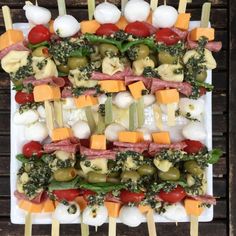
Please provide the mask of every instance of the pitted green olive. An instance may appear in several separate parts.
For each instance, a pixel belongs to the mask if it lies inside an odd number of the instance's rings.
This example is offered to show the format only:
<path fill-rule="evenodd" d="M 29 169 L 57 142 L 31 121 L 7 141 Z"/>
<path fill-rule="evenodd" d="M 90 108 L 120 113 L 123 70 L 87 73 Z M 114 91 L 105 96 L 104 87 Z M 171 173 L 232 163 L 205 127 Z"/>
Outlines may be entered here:
<path fill-rule="evenodd" d="M 119 51 L 117 47 L 111 44 L 104 43 L 99 45 L 99 49 L 100 53 L 102 56 L 103 57 L 107 56 L 107 54 L 116 55 L 117 55 Z"/>
<path fill-rule="evenodd" d="M 99 173 L 91 171 L 87 174 L 87 180 L 89 183 L 93 183 L 106 182 L 106 175 L 104 174 Z"/>
<path fill-rule="evenodd" d="M 180 177 L 180 173 L 179 169 L 176 168 L 176 167 L 172 167 L 166 172 L 159 171 L 158 174 L 158 175 L 161 180 L 168 181 L 175 181 L 179 179 Z"/>
<path fill-rule="evenodd" d="M 203 70 L 199 72 L 196 76 L 196 80 L 202 82 L 204 82 L 206 80 L 207 76 L 207 71 L 205 70 Z"/>
<path fill-rule="evenodd" d="M 159 52 L 158 57 L 160 65 L 161 64 L 175 64 L 177 62 L 178 58 L 179 57 L 173 56 L 168 52 L 164 51 L 160 51 L 162 52 Z"/>
<path fill-rule="evenodd" d="M 140 176 L 140 174 L 138 172 L 134 171 L 124 171 L 123 173 L 122 171 L 121 178 L 123 182 L 130 180 L 133 182 L 137 182 L 139 180 Z"/>
<path fill-rule="evenodd" d="M 70 70 L 74 70 L 74 69 L 83 67 L 87 65 L 88 63 L 88 61 L 86 57 L 71 57 L 69 58 L 68 59 L 68 63 L 67 63 L 70 69 Z"/>
<path fill-rule="evenodd" d="M 68 65 L 64 65 L 60 64 L 62 65 L 57 66 L 59 72 L 61 72 L 67 74 L 69 73 L 70 69 Z"/>
<path fill-rule="evenodd" d="M 65 168 L 56 170 L 53 175 L 55 180 L 58 181 L 69 181 L 73 179 L 77 176 L 77 171 L 76 169 L 71 167 L 72 168 Z"/>
<path fill-rule="evenodd" d="M 150 52 L 149 47 L 144 44 L 140 44 L 134 47 L 136 47 L 135 49 L 137 53 L 136 58 L 136 60 L 142 59 L 147 57 L 148 56 Z"/>
<path fill-rule="evenodd" d="M 137 171 L 138 171 L 138 172 L 141 176 L 148 175 L 152 175 L 156 172 L 156 168 L 152 166 L 148 165 L 145 164 L 145 165 L 140 166 Z"/>
<path fill-rule="evenodd" d="M 184 163 L 184 167 L 186 171 L 193 175 L 198 176 L 203 174 L 203 169 L 201 169 L 201 168 L 197 163 L 196 161 L 190 160 L 192 161 L 187 161 Z"/>
<path fill-rule="evenodd" d="M 49 53 L 48 55 L 48 48 L 44 46 L 41 46 L 37 48 L 32 52 L 32 56 L 37 57 L 48 57 Z"/>

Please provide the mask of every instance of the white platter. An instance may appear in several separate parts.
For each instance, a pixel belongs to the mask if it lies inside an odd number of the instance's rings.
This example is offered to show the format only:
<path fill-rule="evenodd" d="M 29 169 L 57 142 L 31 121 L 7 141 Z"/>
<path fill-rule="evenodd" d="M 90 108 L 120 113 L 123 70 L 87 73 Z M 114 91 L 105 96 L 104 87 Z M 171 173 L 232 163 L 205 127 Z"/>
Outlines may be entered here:
<path fill-rule="evenodd" d="M 25 212 L 19 208 L 17 204 L 17 200 L 14 196 L 14 192 L 16 189 L 17 176 L 17 172 L 20 167 L 20 162 L 15 158 L 17 154 L 21 153 L 22 146 L 26 142 L 24 139 L 24 126 L 18 126 L 13 123 L 13 116 L 17 108 L 14 97 L 15 95 L 15 91 L 11 89 L 11 166 L 10 170 L 11 176 L 11 222 L 14 224 L 24 224 L 25 220 Z M 212 148 L 212 93 L 208 93 L 204 97 L 205 102 L 204 123 L 205 128 L 207 132 L 205 143 L 209 150 L 213 149 Z M 32 218 L 33 224 L 51 224 L 51 214 L 32 214 Z M 206 169 L 207 187 L 207 194 L 212 195 L 213 193 L 213 183 L 212 164 Z M 213 218 L 213 206 L 206 209 L 203 214 L 199 218 L 199 222 L 210 222 Z M 14 28 L 21 29 L 27 35 L 29 25 L 24 23 L 18 23 L 14 24 Z M 175 222 L 157 214 L 154 215 L 155 222 Z M 147 117 L 149 118 L 145 125 L 152 126 L 153 118 L 151 112 L 148 110 L 145 111 Z M 212 71 L 208 70 L 208 76 L 206 82 L 212 84 Z M 199 26 L 200 22 L 198 21 L 192 21 L 190 24 L 190 28 L 194 28 Z M 185 215 L 178 220 L 178 222 L 189 222 L 189 217 Z M 184 121 L 178 118 L 177 123 L 181 125 Z M 79 223 L 80 221 L 78 218 L 78 221 L 70 223 Z M 147 221 L 143 216 L 143 222 Z M 118 222 L 120 222 L 118 218 Z"/>

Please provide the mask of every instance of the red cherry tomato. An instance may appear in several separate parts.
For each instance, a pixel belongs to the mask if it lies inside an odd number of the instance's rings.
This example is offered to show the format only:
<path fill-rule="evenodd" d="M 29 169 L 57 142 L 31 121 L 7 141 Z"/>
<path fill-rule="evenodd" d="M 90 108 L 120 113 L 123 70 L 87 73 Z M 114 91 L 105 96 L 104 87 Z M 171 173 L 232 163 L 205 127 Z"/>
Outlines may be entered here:
<path fill-rule="evenodd" d="M 67 190 L 55 190 L 54 189 L 53 194 L 56 196 L 57 200 L 61 201 L 64 200 L 69 201 L 73 201 L 78 195 L 79 197 L 80 191 L 76 189 L 69 189 Z"/>
<path fill-rule="evenodd" d="M 28 36 L 28 39 L 31 44 L 37 44 L 45 41 L 49 41 L 50 39 L 50 33 L 49 29 L 42 25 L 37 25 L 31 29 Z"/>
<path fill-rule="evenodd" d="M 173 45 L 177 43 L 180 39 L 180 37 L 174 32 L 170 29 L 168 28 L 165 28 L 157 30 L 156 35 L 156 40 L 157 42 L 161 42 L 167 45 Z"/>
<path fill-rule="evenodd" d="M 137 21 L 135 22 L 130 23 L 126 26 L 125 31 L 126 33 L 131 34 L 135 36 L 141 37 L 145 37 L 150 36 L 150 31 L 146 24 L 145 24 L 142 22 Z"/>
<path fill-rule="evenodd" d="M 185 198 L 186 194 L 185 190 L 180 186 L 177 186 L 175 189 L 170 192 L 164 192 L 162 189 L 159 193 L 159 197 L 164 201 L 170 203 L 176 203 L 180 201 Z"/>
<path fill-rule="evenodd" d="M 30 141 L 32 142 L 27 143 L 23 146 L 23 150 L 22 151 L 24 156 L 29 158 L 33 156 L 34 155 L 35 155 L 40 158 L 42 155 L 42 148 L 43 148 L 41 144 L 40 143 L 35 141 Z"/>
<path fill-rule="evenodd" d="M 201 97 L 202 96 L 205 95 L 207 91 L 206 88 L 202 87 L 198 88 L 200 89 L 199 93 Z"/>
<path fill-rule="evenodd" d="M 28 93 L 20 91 L 18 91 L 15 96 L 15 101 L 19 104 L 24 104 L 28 102 L 34 102 L 34 98 L 33 93 Z"/>
<path fill-rule="evenodd" d="M 109 23 L 105 23 L 107 24 L 103 24 L 97 29 L 96 34 L 101 36 L 105 35 L 108 36 L 120 30 L 119 29 L 115 24 Z"/>
<path fill-rule="evenodd" d="M 201 143 L 201 142 L 194 140 L 184 140 L 184 142 L 185 142 L 187 146 L 184 149 L 184 151 L 190 154 L 192 154 L 200 152 L 205 147 L 204 144 Z"/>
<path fill-rule="evenodd" d="M 120 200 L 124 203 L 128 203 L 130 202 L 135 203 L 139 203 L 143 200 L 145 196 L 144 193 L 139 193 L 131 192 L 127 190 L 123 190 L 120 195 Z"/>
<path fill-rule="evenodd" d="M 88 201 L 88 198 L 91 196 L 96 194 L 96 193 L 90 190 L 84 189 L 86 190 L 82 190 L 82 194 L 85 201 Z"/>

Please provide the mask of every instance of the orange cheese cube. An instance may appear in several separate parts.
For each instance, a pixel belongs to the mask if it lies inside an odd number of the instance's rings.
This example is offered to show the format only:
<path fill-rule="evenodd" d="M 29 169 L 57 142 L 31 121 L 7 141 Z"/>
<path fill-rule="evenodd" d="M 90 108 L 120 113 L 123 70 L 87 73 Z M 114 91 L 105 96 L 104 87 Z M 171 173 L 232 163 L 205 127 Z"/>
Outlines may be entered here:
<path fill-rule="evenodd" d="M 119 216 L 119 212 L 121 207 L 121 203 L 111 202 L 105 202 L 104 204 L 108 211 L 108 216 L 110 217 L 117 218 Z"/>
<path fill-rule="evenodd" d="M 201 202 L 193 199 L 185 199 L 184 203 L 186 212 L 188 215 L 199 216 L 201 215 L 204 210 L 201 206 Z"/>
<path fill-rule="evenodd" d="M 190 39 L 194 41 L 198 41 L 202 36 L 206 37 L 209 41 L 211 41 L 215 39 L 215 30 L 212 28 L 196 28 L 192 30 L 190 34 Z"/>
<path fill-rule="evenodd" d="M 151 207 L 148 205 L 139 205 L 138 207 L 140 212 L 143 214 L 145 214 L 151 210 Z"/>
<path fill-rule="evenodd" d="M 85 34 L 87 33 L 94 34 L 100 26 L 100 24 L 95 20 L 88 20 L 80 22 L 81 30 L 82 33 Z"/>
<path fill-rule="evenodd" d="M 190 13 L 180 13 L 178 16 L 177 20 L 175 24 L 175 27 L 180 29 L 183 30 L 188 30 L 190 21 L 191 15 Z"/>
<path fill-rule="evenodd" d="M 92 135 L 90 138 L 90 148 L 93 149 L 102 150 L 106 150 L 106 139 L 105 135 Z"/>
<path fill-rule="evenodd" d="M 74 136 L 73 133 L 72 129 L 65 127 L 63 128 L 57 128 L 52 131 L 52 136 L 51 134 L 52 141 L 58 141 L 73 137 Z"/>
<path fill-rule="evenodd" d="M 140 132 L 125 131 L 121 131 L 120 133 L 119 131 L 118 138 L 119 142 L 126 142 L 135 143 L 142 142 L 143 140 L 143 134 Z"/>
<path fill-rule="evenodd" d="M 78 196 L 75 200 L 78 204 L 80 206 L 80 210 L 83 211 L 87 206 L 87 201 L 84 200 L 83 196 Z"/>
<path fill-rule="evenodd" d="M 159 90 L 155 93 L 157 101 L 162 104 L 169 104 L 179 102 L 179 92 L 175 89 L 167 89 L 165 90 Z"/>
<path fill-rule="evenodd" d="M 34 97 L 35 102 L 41 102 L 51 100 L 57 100 L 61 98 L 61 95 L 60 88 L 56 86 L 52 86 L 45 84 L 43 85 L 39 85 L 35 86 L 33 91 Z"/>
<path fill-rule="evenodd" d="M 128 86 L 131 93 L 134 98 L 135 99 L 139 99 L 142 95 L 142 91 L 145 90 L 146 90 L 146 88 L 143 83 L 142 81 L 138 81 L 138 82 L 133 83 L 129 85 Z"/>
<path fill-rule="evenodd" d="M 0 36 L 0 51 L 12 45 L 23 41 L 24 40 L 24 36 L 22 32 L 23 31 L 15 30 L 10 29 L 12 30 L 7 30 L 5 33 Z"/>
<path fill-rule="evenodd" d="M 128 24 L 128 22 L 124 16 L 121 16 L 119 20 L 116 24 L 116 25 L 119 29 L 124 30 Z"/>
<path fill-rule="evenodd" d="M 152 133 L 152 137 L 155 143 L 162 144 L 171 144 L 171 142 L 169 132 L 155 132 L 157 133 Z"/>
<path fill-rule="evenodd" d="M 116 92 L 125 91 L 126 89 L 126 87 L 124 81 L 116 80 L 101 80 L 103 81 L 99 81 L 98 83 L 101 87 L 102 90 L 106 92 Z"/>
<path fill-rule="evenodd" d="M 89 106 L 92 106 L 98 104 L 98 99 L 96 97 L 88 95 L 82 95 L 76 98 L 74 98 L 75 103 L 77 107 L 77 108 L 81 108 Z"/>
<path fill-rule="evenodd" d="M 49 199 L 48 199 L 43 203 L 43 207 L 42 211 L 46 213 L 53 212 L 55 210 L 55 206 L 53 201 Z"/>
<path fill-rule="evenodd" d="M 30 202 L 31 201 L 24 200 L 20 200 L 19 204 L 19 208 L 20 208 L 28 212 L 33 213 L 38 213 L 42 212 L 43 205 L 42 203 L 38 204 Z"/>

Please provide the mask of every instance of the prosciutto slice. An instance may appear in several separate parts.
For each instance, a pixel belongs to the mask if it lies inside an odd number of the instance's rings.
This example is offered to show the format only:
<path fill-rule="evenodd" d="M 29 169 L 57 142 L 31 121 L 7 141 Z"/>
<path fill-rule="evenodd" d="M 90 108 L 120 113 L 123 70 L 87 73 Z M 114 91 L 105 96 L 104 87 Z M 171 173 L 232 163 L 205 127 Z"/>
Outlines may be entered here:
<path fill-rule="evenodd" d="M 124 71 L 115 73 L 114 75 L 110 75 L 99 72 L 93 72 L 91 75 L 91 79 L 96 80 L 124 80 L 125 76 L 129 76 L 133 74 L 132 69 L 128 67 Z"/>
<path fill-rule="evenodd" d="M 216 205 L 216 200 L 213 196 L 209 195 L 202 195 L 198 196 L 188 195 L 190 197 L 196 200 L 206 204 Z"/>
<path fill-rule="evenodd" d="M 152 78 L 140 76 L 126 76 L 125 79 L 125 84 L 126 86 L 135 82 L 142 81 L 147 89 L 150 89 L 152 84 L 152 80 L 155 80 L 155 78 Z"/>
<path fill-rule="evenodd" d="M 187 31 L 183 31 L 177 28 L 173 27 L 172 26 L 171 30 L 178 35 L 181 40 L 185 40 L 187 37 L 189 32 Z"/>
<path fill-rule="evenodd" d="M 133 151 L 136 152 L 143 154 L 142 153 L 148 150 L 150 142 L 131 143 L 125 142 L 113 142 L 114 150 L 118 151 L 119 152 Z"/>
<path fill-rule="evenodd" d="M 72 91 L 71 87 L 64 87 L 61 93 L 61 97 L 64 98 L 73 97 L 72 92 Z"/>
<path fill-rule="evenodd" d="M 24 80 L 23 83 L 25 85 L 32 84 L 34 86 L 46 84 L 49 84 L 53 86 L 63 87 L 65 85 L 65 81 L 64 78 L 60 77 L 56 77 L 52 76 L 54 77 L 50 77 L 43 79 L 37 80 L 33 77 L 30 77 Z"/>
<path fill-rule="evenodd" d="M 36 197 L 30 200 L 29 199 L 24 193 L 21 193 L 16 190 L 14 193 L 14 196 L 19 200 L 26 200 L 31 202 L 34 203 L 38 204 L 44 202 L 48 197 L 47 193 L 44 191 L 43 191 L 36 196 Z"/>
<path fill-rule="evenodd" d="M 96 150 L 84 147 L 85 146 L 80 146 L 80 154 L 85 155 L 87 159 L 91 159 L 90 160 L 98 158 L 113 159 L 115 159 L 116 155 L 116 152 L 113 150 Z"/>
<path fill-rule="evenodd" d="M 9 53 L 9 52 L 14 50 L 15 51 L 29 51 L 31 50 L 26 47 L 25 46 L 22 42 L 18 43 L 17 43 L 11 46 L 4 49 L 0 52 L 0 60 Z"/>

